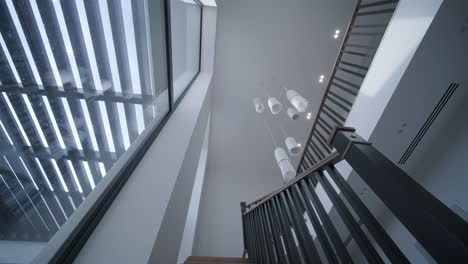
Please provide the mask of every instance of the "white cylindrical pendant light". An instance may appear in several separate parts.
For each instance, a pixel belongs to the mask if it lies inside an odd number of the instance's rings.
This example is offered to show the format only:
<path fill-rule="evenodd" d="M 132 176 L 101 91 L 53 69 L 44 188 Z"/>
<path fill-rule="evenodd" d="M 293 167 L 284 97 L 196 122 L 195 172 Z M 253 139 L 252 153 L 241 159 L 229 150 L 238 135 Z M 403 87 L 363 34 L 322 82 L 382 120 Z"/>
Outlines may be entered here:
<path fill-rule="evenodd" d="M 287 90 L 286 95 L 288 99 L 298 112 L 305 112 L 307 109 L 308 105 L 308 101 L 299 94 L 294 90 Z"/>
<path fill-rule="evenodd" d="M 277 148 L 275 149 L 274 154 L 281 172 L 284 182 L 288 182 L 296 176 L 296 173 L 293 166 L 292 165 L 286 152 L 283 148 Z"/>
<path fill-rule="evenodd" d="M 297 142 L 293 137 L 288 137 L 285 139 L 285 143 L 290 154 L 292 155 L 296 155 L 300 153 L 301 148 L 299 144 Z"/>
<path fill-rule="evenodd" d="M 278 114 L 282 109 L 282 105 L 279 100 L 274 97 L 269 97 L 268 101 L 268 105 L 273 115 L 274 114 Z"/>
<path fill-rule="evenodd" d="M 253 101 L 254 106 L 257 113 L 263 113 L 263 112 L 265 108 L 263 104 L 261 99 L 257 97 L 258 98 L 254 98 Z"/>
<path fill-rule="evenodd" d="M 287 113 L 290 118 L 290 119 L 295 120 L 297 120 L 298 119 L 300 115 L 299 114 L 296 110 L 295 108 L 291 107 L 289 109 L 288 107 Z"/>

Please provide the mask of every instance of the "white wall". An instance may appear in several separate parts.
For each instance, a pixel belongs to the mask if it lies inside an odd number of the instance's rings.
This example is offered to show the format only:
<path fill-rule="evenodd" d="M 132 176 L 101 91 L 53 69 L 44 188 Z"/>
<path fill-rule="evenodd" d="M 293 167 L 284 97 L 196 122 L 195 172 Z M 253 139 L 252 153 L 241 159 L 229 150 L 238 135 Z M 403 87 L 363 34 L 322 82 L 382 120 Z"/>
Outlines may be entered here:
<path fill-rule="evenodd" d="M 184 229 L 181 243 L 177 260 L 177 263 L 183 263 L 188 257 L 192 255 L 192 250 L 194 241 L 199 209 L 201 195 L 204 182 L 205 171 L 208 153 L 209 133 L 209 128 L 210 122 L 208 118 L 207 127 L 205 130 L 205 134 L 203 144 L 197 169 L 196 174 L 195 181 L 193 186 L 191 198 Z"/>
<path fill-rule="evenodd" d="M 401 0 L 398 5 L 377 51 L 357 97 L 346 121 L 345 126 L 354 127 L 359 135 L 366 140 L 368 140 L 381 118 L 383 113 L 386 108 L 409 64 L 427 31 L 443 0 Z M 343 166 L 341 170 L 345 177 L 349 177 L 350 168 Z"/>
<path fill-rule="evenodd" d="M 468 212 L 468 197 L 465 190 L 468 185 L 468 137 L 468 123 L 466 118 L 468 97 L 466 70 L 468 66 L 467 55 L 468 35 L 460 31 L 460 22 L 466 20 L 467 1 L 443 1 L 438 11 L 400 80 L 397 88 L 392 95 L 372 132 L 369 141 L 392 161 L 397 163 L 451 83 L 461 84 L 438 115 L 405 164 L 398 165 L 426 189 L 450 208 L 456 207 Z M 416 245 L 416 241 L 407 230 L 388 210 L 383 204 L 353 172 L 348 180 L 364 201 L 412 263 L 427 263 L 432 261 L 425 258 Z M 365 125 L 366 115 L 361 117 L 361 126 Z M 358 256 L 356 246 L 352 255 Z"/>
<path fill-rule="evenodd" d="M 188 146 L 185 150 L 185 154 L 182 166 L 179 170 L 175 184 L 172 188 L 172 192 L 164 212 L 164 216 L 158 231 L 156 239 L 149 259 L 149 263 L 174 263 L 176 262 L 189 208 L 189 205 L 198 167 L 208 120 L 210 106 L 210 99 L 208 95 L 198 117 L 195 127 L 192 133 L 190 142 Z"/>
<path fill-rule="evenodd" d="M 453 117 L 444 124 L 445 129 L 436 135 L 437 140 L 432 141 L 424 151 L 424 155 L 418 161 L 411 174 L 418 182 L 446 205 L 452 208 L 456 205 L 468 213 L 468 197 L 466 194 L 466 189 L 468 185 L 468 123 L 466 120 L 466 114 L 468 110 L 468 104 L 459 106 Z M 412 263 L 427 263 L 426 259 L 416 247 L 416 240 L 401 224 L 393 215 L 387 213 L 381 217 L 383 226 L 399 246 Z M 468 101 L 468 96 L 465 96 L 464 102 Z"/>

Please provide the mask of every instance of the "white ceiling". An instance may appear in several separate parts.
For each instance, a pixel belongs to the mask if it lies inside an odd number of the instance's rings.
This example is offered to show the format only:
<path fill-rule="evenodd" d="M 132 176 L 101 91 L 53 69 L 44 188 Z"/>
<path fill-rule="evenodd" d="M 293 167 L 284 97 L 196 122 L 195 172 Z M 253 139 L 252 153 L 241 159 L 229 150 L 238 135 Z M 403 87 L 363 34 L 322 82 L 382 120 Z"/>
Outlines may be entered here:
<path fill-rule="evenodd" d="M 325 88 L 325 83 L 318 83 L 319 76 L 323 74 L 327 77 L 335 60 L 341 40 L 332 39 L 336 28 L 344 30 L 351 15 L 354 1 L 334 0 L 315 1 L 305 0 L 282 1 L 274 0 L 256 0 L 254 1 L 219 1 L 214 78 L 212 93 L 213 100 L 212 113 L 213 120 L 210 146 L 209 167 L 220 171 L 241 171 L 272 175 L 273 181 L 281 180 L 281 175 L 275 164 L 273 153 L 274 144 L 265 127 L 263 120 L 267 121 L 278 144 L 284 145 L 284 137 L 281 128 L 301 142 L 305 142 L 313 122 L 304 118 L 294 121 L 288 119 L 285 111 L 275 116 L 267 110 L 262 116 L 255 112 L 252 102 L 253 97 L 260 96 L 266 102 L 267 94 L 275 96 L 289 108 L 284 91 L 279 87 L 283 84 L 296 90 L 310 101 L 310 110 L 314 113 L 318 107 Z M 292 157 L 295 167 L 301 157 Z"/>
<path fill-rule="evenodd" d="M 319 75 L 324 74 L 327 80 L 342 40 L 332 39 L 336 29 L 344 30 L 351 16 L 356 1 L 342 0 L 322 0 L 318 1 L 304 0 L 224 0 L 218 1 L 218 14 L 214 74 L 212 85 L 212 98 L 211 125 L 208 160 L 199 220 L 197 241 L 193 253 L 209 255 L 239 256 L 241 252 L 241 231 L 239 201 L 249 202 L 281 186 L 282 178 L 273 156 L 274 145 L 264 126 L 263 119 L 267 120 L 277 141 L 284 147 L 284 137 L 279 126 L 283 126 L 287 134 L 304 143 L 310 131 L 313 119 L 289 120 L 284 111 L 276 116 L 267 111 L 261 116 L 256 113 L 252 103 L 253 97 L 260 96 L 265 100 L 267 92 L 281 100 L 286 107 L 285 92 L 280 89 L 280 85 L 284 84 L 296 90 L 310 101 L 310 111 L 316 112 L 325 89 L 324 83 L 318 83 Z M 300 157 L 292 157 L 293 165 L 297 167 Z"/>

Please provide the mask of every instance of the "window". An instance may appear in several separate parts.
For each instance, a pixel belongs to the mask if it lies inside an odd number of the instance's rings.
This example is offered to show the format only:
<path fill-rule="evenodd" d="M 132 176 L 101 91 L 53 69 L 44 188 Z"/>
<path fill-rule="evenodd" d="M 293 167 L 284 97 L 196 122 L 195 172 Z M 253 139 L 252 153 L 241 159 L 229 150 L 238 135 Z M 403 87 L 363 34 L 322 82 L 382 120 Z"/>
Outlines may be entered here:
<path fill-rule="evenodd" d="M 174 97 L 174 101 L 177 101 L 188 85 L 199 71 L 200 51 L 201 10 L 201 7 L 193 0 L 171 0 L 170 3 L 171 8 L 170 17 L 171 23 L 172 70 L 172 74 Z"/>
<path fill-rule="evenodd" d="M 123 164 L 140 161 L 136 153 L 144 151 L 171 113 L 174 103 L 169 101 L 171 92 L 177 100 L 199 71 L 201 7 L 193 1 L 171 1 L 171 56 L 167 55 L 164 22 L 166 15 L 161 1 L 121 0 L 110 1 L 62 0 L 30 0 L 26 1 L 0 0 L 0 233 L 1 247 L 7 243 L 27 242 L 35 245 L 27 249 L 22 243 L 17 251 L 23 261 L 30 261 L 56 235 L 61 232 L 65 223 L 78 214 L 80 207 L 93 192 L 100 192 L 95 202 L 104 204 L 104 193 L 116 186 L 114 178 L 123 177 L 122 170 L 112 169 L 118 160 L 127 159 Z M 173 88 L 169 89 L 166 64 L 172 56 Z M 80 221 L 93 216 L 92 212 L 81 212 Z"/>

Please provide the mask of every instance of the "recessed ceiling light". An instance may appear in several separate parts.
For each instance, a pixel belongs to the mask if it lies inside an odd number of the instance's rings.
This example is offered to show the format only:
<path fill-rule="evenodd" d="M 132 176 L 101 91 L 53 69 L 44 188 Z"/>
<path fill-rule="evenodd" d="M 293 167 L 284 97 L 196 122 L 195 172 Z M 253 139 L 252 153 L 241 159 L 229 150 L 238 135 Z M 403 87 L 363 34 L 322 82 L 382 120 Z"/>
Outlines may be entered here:
<path fill-rule="evenodd" d="M 296 145 L 299 147 L 301 147 L 301 144 L 299 143 Z"/>
<path fill-rule="evenodd" d="M 336 35 L 340 33 L 340 30 L 338 28 L 335 32 Z"/>
<path fill-rule="evenodd" d="M 337 39 L 338 38 L 338 34 L 335 34 L 334 37 L 334 39 Z"/>

